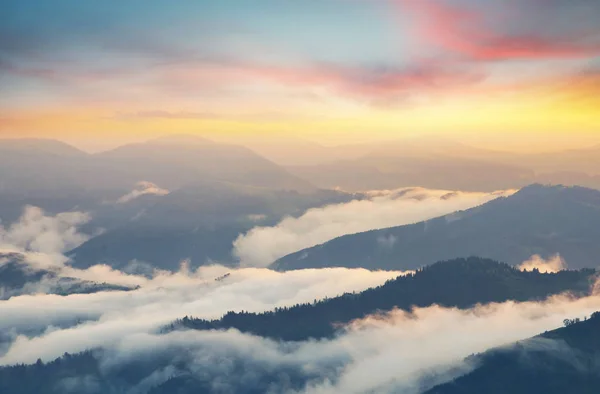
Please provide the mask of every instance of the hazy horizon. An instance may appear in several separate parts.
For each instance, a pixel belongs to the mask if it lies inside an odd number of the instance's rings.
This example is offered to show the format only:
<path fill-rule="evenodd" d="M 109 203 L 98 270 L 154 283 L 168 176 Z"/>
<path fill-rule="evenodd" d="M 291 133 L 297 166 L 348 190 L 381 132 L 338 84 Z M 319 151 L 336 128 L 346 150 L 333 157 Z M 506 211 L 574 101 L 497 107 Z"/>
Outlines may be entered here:
<path fill-rule="evenodd" d="M 6 136 L 0 135 L 0 140 L 46 140 L 62 142 L 89 154 L 94 154 L 109 151 L 126 145 L 144 143 L 175 137 L 187 137 L 205 139 L 218 143 L 244 146 L 250 148 L 278 149 L 282 148 L 293 149 L 288 153 L 303 154 L 297 146 L 298 143 L 309 144 L 315 147 L 329 149 L 358 148 L 363 147 L 366 152 L 369 147 L 374 147 L 406 142 L 433 143 L 445 142 L 458 143 L 473 148 L 505 153 L 527 154 L 556 153 L 572 150 L 581 150 L 597 148 L 600 144 L 600 135 L 581 139 L 574 139 L 566 135 L 561 138 L 555 138 L 551 143 L 546 138 L 546 145 L 531 147 L 537 141 L 536 137 L 530 140 L 520 139 L 510 141 L 504 140 L 504 145 L 481 142 L 481 138 L 453 138 L 438 134 L 427 134 L 377 140 L 359 140 L 344 142 L 321 141 L 300 136 L 283 136 L 277 135 L 258 138 L 217 136 L 203 133 L 159 133 L 155 135 L 117 141 L 101 141 L 55 136 Z"/>
<path fill-rule="evenodd" d="M 121 6 L 111 1 L 93 4 L 62 0 L 46 4 L 37 0 L 5 2 L 0 20 L 0 34 L 8 39 L 0 41 L 0 137 L 54 137 L 94 151 L 172 133 L 188 133 L 226 140 L 294 137 L 329 145 L 392 140 L 423 135 L 435 135 L 497 150 L 544 151 L 600 143 L 600 100 L 600 33 L 597 24 L 600 6 L 592 0 L 576 0 L 572 6 L 536 0 L 487 2 L 475 0 L 332 0 L 305 2 L 264 0 L 258 8 L 230 0 L 217 2 L 184 2 L 176 6 L 164 0 Z"/>

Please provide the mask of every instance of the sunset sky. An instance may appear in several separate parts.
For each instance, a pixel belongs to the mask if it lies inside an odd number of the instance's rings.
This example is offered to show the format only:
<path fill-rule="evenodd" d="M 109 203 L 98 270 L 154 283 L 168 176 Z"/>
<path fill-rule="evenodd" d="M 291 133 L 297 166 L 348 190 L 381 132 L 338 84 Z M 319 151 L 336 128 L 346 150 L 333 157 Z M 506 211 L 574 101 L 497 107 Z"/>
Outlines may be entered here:
<path fill-rule="evenodd" d="M 600 143 L 600 1 L 594 0 L 210 0 L 116 0 L 94 1 L 68 0 L 18 0 L 2 2 L 0 16 L 0 136 L 60 138 L 91 150 L 172 133 L 191 133 L 221 139 L 284 137 L 293 136 L 328 144 L 394 139 L 408 136 L 441 135 L 500 149 L 513 148 L 537 150 Z"/>

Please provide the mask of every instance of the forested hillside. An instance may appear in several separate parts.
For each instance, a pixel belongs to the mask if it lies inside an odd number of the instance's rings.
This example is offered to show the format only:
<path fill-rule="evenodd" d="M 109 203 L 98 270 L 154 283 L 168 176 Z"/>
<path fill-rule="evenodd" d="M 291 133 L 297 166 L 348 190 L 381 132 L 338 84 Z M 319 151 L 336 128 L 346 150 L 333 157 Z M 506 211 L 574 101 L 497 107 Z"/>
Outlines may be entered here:
<path fill-rule="evenodd" d="M 471 361 L 479 365 L 474 371 L 451 382 L 437 387 L 427 392 L 427 394 L 470 394 L 475 393 L 498 394 L 530 394 L 534 393 L 555 394 L 575 393 L 580 394 L 597 394 L 600 390 L 600 312 L 595 312 L 589 319 L 565 321 L 566 327 L 555 330 L 505 348 L 491 350 L 481 355 L 472 357 Z"/>
<path fill-rule="evenodd" d="M 337 297 L 294 306 L 263 313 L 229 312 L 218 320 L 205 320 L 186 317 L 174 323 L 166 329 L 188 328 L 206 330 L 235 328 L 241 331 L 271 338 L 296 341 L 311 338 L 331 337 L 335 332 L 337 324 L 349 322 L 379 311 L 389 311 L 395 308 L 409 310 L 414 307 L 425 307 L 435 304 L 448 307 L 468 308 L 475 305 L 495 302 L 540 300 L 552 295 L 568 291 L 581 295 L 588 294 L 592 280 L 596 277 L 595 270 L 565 271 L 554 273 L 541 273 L 537 271 L 520 271 L 506 264 L 487 259 L 471 258 L 439 262 L 408 275 L 399 277 L 380 286 L 357 294 L 345 294 Z"/>

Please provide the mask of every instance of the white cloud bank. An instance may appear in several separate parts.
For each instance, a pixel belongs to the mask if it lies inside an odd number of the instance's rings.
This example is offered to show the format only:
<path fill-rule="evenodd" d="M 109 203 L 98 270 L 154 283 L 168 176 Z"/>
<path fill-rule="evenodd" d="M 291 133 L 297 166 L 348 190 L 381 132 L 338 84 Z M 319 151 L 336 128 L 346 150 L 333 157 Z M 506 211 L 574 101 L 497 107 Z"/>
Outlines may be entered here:
<path fill-rule="evenodd" d="M 239 259 L 242 266 L 266 267 L 279 258 L 294 252 L 326 242 L 339 236 L 377 229 L 415 223 L 477 206 L 502 196 L 508 196 L 515 191 L 503 191 L 492 193 L 472 193 L 414 188 L 389 191 L 376 191 L 368 193 L 369 198 L 362 200 L 356 200 L 346 203 L 311 209 L 298 218 L 288 217 L 273 227 L 255 227 L 245 234 L 239 236 L 234 243 L 233 255 Z M 394 244 L 394 239 L 383 239 L 379 241 L 384 245 Z"/>
<path fill-rule="evenodd" d="M 417 393 L 422 376 L 431 372 L 438 373 L 436 384 L 456 376 L 447 372 L 453 367 L 459 367 L 459 371 L 467 371 L 470 366 L 462 363 L 465 356 L 532 336 L 549 329 L 560 327 L 564 318 L 589 316 L 593 312 L 600 309 L 600 297 L 595 296 L 577 300 L 565 297 L 555 297 L 546 302 L 508 303 L 490 305 L 467 310 L 460 310 L 435 306 L 416 309 L 411 314 L 400 311 L 355 322 L 346 333 L 330 340 L 308 341 L 291 345 L 234 331 L 196 331 L 174 332 L 164 335 L 156 334 L 155 326 L 171 313 L 165 306 L 151 303 L 131 309 L 129 313 L 106 313 L 97 320 L 66 329 L 52 329 L 34 338 L 19 336 L 4 356 L 0 358 L 1 364 L 32 363 L 39 357 L 43 360 L 50 360 L 66 351 L 101 346 L 106 350 L 101 361 L 105 369 L 114 370 L 131 361 L 152 359 L 158 355 L 176 354 L 178 361 L 187 360 L 185 373 L 192 373 L 233 388 L 240 384 L 241 376 L 256 375 L 281 368 L 301 371 L 309 377 L 309 383 L 302 392 L 314 394 L 383 392 Z M 147 378 L 157 385 L 177 373 L 174 363 L 168 367 L 171 374 L 161 374 L 159 369 L 151 372 Z M 293 391 L 275 388 L 274 393 Z M 240 362 L 244 367 L 242 374 L 239 369 Z"/>
<path fill-rule="evenodd" d="M 171 192 L 169 190 L 161 188 L 155 184 L 151 182 L 145 181 L 139 181 L 135 186 L 134 190 L 118 199 L 116 203 L 122 204 L 127 203 L 133 200 L 142 196 L 147 195 L 164 196 L 169 194 Z"/>
<path fill-rule="evenodd" d="M 88 222 L 92 218 L 85 212 L 71 212 L 61 213 L 54 216 L 48 216 L 39 208 L 31 206 L 26 206 L 20 219 L 8 228 L 0 226 L 0 248 L 11 248 L 19 250 L 49 254 L 58 254 L 78 246 L 90 238 L 78 231 L 78 227 Z"/>
<path fill-rule="evenodd" d="M 554 273 L 563 270 L 567 269 L 567 264 L 561 256 L 557 254 L 553 256 L 548 259 L 544 259 L 538 255 L 534 255 L 528 260 L 524 262 L 517 267 L 518 269 L 527 271 L 531 271 L 535 269 L 543 273 Z"/>
<path fill-rule="evenodd" d="M 67 352 L 72 353 L 103 346 L 102 368 L 115 370 L 128 361 L 151 359 L 153 355 L 176 354 L 178 362 L 186 355 L 186 373 L 197 374 L 225 387 L 243 384 L 239 370 L 234 369 L 240 360 L 244 366 L 244 376 L 258 376 L 266 371 L 290 368 L 305 374 L 310 383 L 301 391 L 312 394 L 386 392 L 416 393 L 422 375 L 432 371 L 439 373 L 436 383 L 453 378 L 448 367 L 470 368 L 461 361 L 467 355 L 525 338 L 560 326 L 563 319 L 587 316 L 600 309 L 600 297 L 596 295 L 576 300 L 565 296 L 557 296 L 545 302 L 503 303 L 462 310 L 435 306 L 417 309 L 410 313 L 399 311 L 354 322 L 346 332 L 333 339 L 287 344 L 230 330 L 220 332 L 198 331 L 174 332 L 164 335 L 157 334 L 157 328 L 187 314 L 204 318 L 217 318 L 230 309 L 257 312 L 379 285 L 400 273 L 339 268 L 302 270 L 281 273 L 259 268 L 228 269 L 220 266 L 203 267 L 193 273 L 184 268 L 178 273 L 156 272 L 153 278 L 129 275 L 97 265 L 85 271 L 62 267 L 69 274 L 92 275 L 110 282 L 127 280 L 139 284 L 141 289 L 129 292 L 103 292 L 94 294 L 62 296 L 42 294 L 16 297 L 0 302 L 0 334 L 11 341 L 0 349 L 0 365 L 35 362 L 39 358 L 47 362 Z M 29 242 L 39 238 L 22 222 L 12 230 L 4 231 L 3 239 L 18 240 L 29 264 L 29 259 L 52 260 L 54 254 L 45 254 L 38 250 L 47 250 L 53 253 L 77 238 L 69 225 L 35 225 L 41 235 L 56 230 L 51 242 Z M 160 383 L 178 373 L 174 362 L 152 372 L 139 382 L 139 391 Z M 37 212 L 27 223 L 53 222 Z M 81 222 L 79 215 L 60 220 L 72 224 Z M 295 392 L 288 387 L 274 387 L 273 392 Z M 54 267 L 61 267 L 62 261 L 53 261 Z"/>

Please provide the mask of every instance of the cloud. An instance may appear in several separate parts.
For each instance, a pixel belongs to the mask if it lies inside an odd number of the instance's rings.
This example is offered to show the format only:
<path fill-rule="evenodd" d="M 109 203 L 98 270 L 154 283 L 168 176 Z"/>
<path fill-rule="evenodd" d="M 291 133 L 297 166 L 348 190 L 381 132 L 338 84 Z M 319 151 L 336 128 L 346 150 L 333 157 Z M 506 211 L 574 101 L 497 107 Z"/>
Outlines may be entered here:
<path fill-rule="evenodd" d="M 86 238 L 77 231 L 77 225 L 84 222 L 85 215 L 60 214 L 53 217 L 45 216 L 40 209 L 27 209 L 21 221 L 3 232 L 3 240 L 10 240 L 12 244 L 0 248 L 0 256 L 12 256 L 0 260 L 0 265 L 13 261 L 26 271 L 37 272 L 43 271 L 51 274 L 25 284 L 23 288 L 12 292 L 12 298 L 0 302 L 0 354 L 6 337 L 16 344 L 26 341 L 59 341 L 72 335 L 68 327 L 82 328 L 81 321 L 87 330 L 83 337 L 73 336 L 67 351 L 76 352 L 102 345 L 106 341 L 117 340 L 120 335 L 156 329 L 184 315 L 191 314 L 215 319 L 230 310 L 239 308 L 259 312 L 275 307 L 308 302 L 318 299 L 373 287 L 397 276 L 399 272 L 371 272 L 364 270 L 333 269 L 329 270 L 308 270 L 288 275 L 265 269 L 243 269 L 237 270 L 220 266 L 207 266 L 191 272 L 184 262 L 180 271 L 173 273 L 154 269 L 149 272 L 149 277 L 122 272 L 105 265 L 96 265 L 86 269 L 77 269 L 66 264 L 68 259 L 56 251 L 69 249 L 64 246 L 81 241 Z M 103 291 L 91 294 L 76 294 L 65 296 L 45 294 L 60 285 L 65 279 L 140 288 L 132 291 Z M 47 352 L 55 357 L 54 351 L 60 351 L 60 347 L 48 345 Z M 33 242 L 39 238 L 50 238 L 54 242 Z M 52 237 L 46 237 L 49 231 L 55 232 Z M 41 334 L 49 337 L 34 339 Z M 36 250 L 47 250 L 47 254 Z M 0 294 L 7 293 L 0 288 Z M 61 225 L 50 226 L 56 222 Z"/>
<path fill-rule="evenodd" d="M 93 320 L 84 326 L 76 326 L 86 332 L 83 337 L 67 346 L 69 352 L 76 352 L 99 346 L 124 333 L 140 331 L 140 326 L 151 331 L 185 315 L 192 315 L 207 318 L 218 318 L 228 311 L 241 309 L 256 312 L 260 312 L 278 307 L 307 302 L 380 285 L 402 273 L 384 271 L 372 272 L 362 269 L 341 269 L 305 270 L 286 273 L 279 273 L 271 270 L 250 268 L 234 270 L 220 266 L 204 266 L 193 272 L 183 269 L 175 273 L 156 271 L 152 278 L 130 275 L 101 266 L 95 266 L 85 270 L 64 270 L 61 274 L 104 282 L 141 286 L 138 290 L 126 292 L 117 291 L 63 296 L 41 294 L 14 297 L 0 303 L 0 313 L 4 317 L 0 322 L 0 331 L 26 332 L 30 330 L 43 330 L 47 327 L 70 325 L 79 320 Z M 69 332 L 52 331 L 47 338 L 35 340 L 47 342 L 47 357 L 51 358 L 61 354 L 59 347 L 50 345 L 54 341 L 59 341 L 61 335 L 70 336 Z M 119 331 L 115 337 L 103 334 L 113 330 Z M 39 309 L 40 302 L 45 306 Z"/>
<path fill-rule="evenodd" d="M 99 265 L 86 270 L 76 270 L 52 259 L 57 255 L 26 251 L 24 264 L 53 265 L 62 274 L 76 275 L 112 282 L 121 280 L 141 286 L 136 290 L 62 296 L 43 294 L 19 296 L 0 302 L 0 365 L 52 360 L 66 352 L 74 353 L 88 349 L 103 349 L 98 354 L 101 372 L 108 377 L 143 359 L 146 363 L 145 374 L 133 383 L 132 392 L 142 392 L 173 377 L 183 374 L 207 381 L 215 389 L 234 391 L 251 382 L 274 392 L 324 394 L 335 393 L 390 392 L 417 393 L 434 383 L 441 383 L 469 370 L 472 366 L 463 362 L 465 356 L 528 337 L 559 326 L 565 318 L 588 316 L 600 308 L 600 298 L 596 295 L 576 300 L 566 296 L 558 296 L 542 302 L 492 304 L 464 310 L 434 306 L 371 316 L 352 322 L 334 339 L 293 343 L 279 342 L 234 331 L 183 331 L 159 334 L 159 328 L 182 316 L 191 315 L 207 319 L 218 318 L 229 310 L 259 312 L 376 286 L 402 273 L 339 268 L 300 270 L 282 273 L 260 268 L 231 269 L 223 266 L 207 266 L 191 272 L 184 264 L 178 273 L 155 271 L 152 277 L 130 275 Z M 373 193 L 374 198 L 405 198 L 416 204 L 431 201 L 461 201 L 462 195 L 418 189 Z M 97 388 L 95 376 L 68 377 L 62 384 L 68 389 L 76 385 Z"/>
<path fill-rule="evenodd" d="M 353 350 L 352 360 L 333 384 L 318 384 L 306 391 L 313 393 L 360 392 L 419 392 L 419 377 L 428 372 L 446 370 L 451 366 L 470 367 L 462 363 L 463 357 L 535 335 L 549 329 L 560 327 L 560 316 L 571 314 L 586 316 L 600 305 L 598 296 L 576 301 L 562 297 L 556 297 L 548 302 L 540 303 L 512 303 L 494 304 L 463 311 L 435 306 L 416 310 L 411 313 L 396 311 L 388 315 L 372 317 L 356 322 L 346 336 L 337 339 L 344 342 L 344 348 Z M 443 376 L 448 380 L 452 376 Z"/>
<path fill-rule="evenodd" d="M 124 120 L 151 119 L 216 119 L 223 118 L 223 116 L 208 112 L 199 112 L 181 111 L 173 112 L 161 110 L 146 110 L 148 111 L 126 112 L 118 112 L 114 117 L 115 119 Z"/>
<path fill-rule="evenodd" d="M 531 271 L 536 269 L 543 273 L 554 273 L 563 270 L 567 269 L 567 264 L 561 256 L 557 254 L 551 257 L 547 260 L 538 255 L 534 255 L 528 260 L 519 265 L 518 269 L 525 271 Z"/>
<path fill-rule="evenodd" d="M 48 254 L 59 254 L 80 245 L 90 237 L 78 231 L 78 227 L 88 222 L 91 218 L 89 214 L 82 212 L 71 212 L 61 213 L 55 216 L 48 216 L 39 208 L 31 206 L 27 206 L 18 222 L 14 223 L 8 228 L 0 227 L 0 248 L 6 248 L 10 247 L 25 251 L 45 253 Z"/>
<path fill-rule="evenodd" d="M 69 260 L 63 253 L 77 247 L 88 240 L 90 236 L 80 231 L 82 226 L 91 220 L 90 214 L 76 211 L 60 213 L 54 216 L 48 215 L 40 208 L 31 206 L 26 206 L 20 219 L 7 228 L 0 226 L 0 267 L 10 263 L 15 264 L 25 272 L 30 273 L 41 273 L 45 275 L 36 282 L 29 282 L 21 289 L 12 289 L 8 290 L 0 288 L 0 293 L 13 294 L 31 294 L 48 292 L 53 289 L 67 284 L 64 280 L 73 284 L 73 280 L 135 287 L 146 282 L 144 278 L 117 271 L 106 265 L 96 265 L 84 270 L 78 269 L 66 264 Z"/>
<path fill-rule="evenodd" d="M 15 77 L 18 83 L 3 88 L 13 95 L 20 96 L 28 79 L 43 84 L 49 102 L 58 97 L 80 104 L 86 101 L 92 106 L 100 102 L 111 104 L 98 110 L 103 113 L 113 108 L 125 108 L 133 102 L 139 104 L 110 118 L 119 120 L 150 119 L 219 119 L 235 121 L 288 121 L 311 111 L 302 110 L 311 100 L 288 100 L 293 96 L 317 93 L 319 97 L 339 99 L 382 106 L 393 104 L 418 105 L 433 96 L 438 103 L 445 94 L 464 96 L 468 85 L 479 85 L 497 70 L 486 69 L 487 62 L 502 63 L 506 60 L 592 59 L 600 53 L 597 23 L 600 13 L 597 0 L 576 0 L 569 2 L 530 0 L 502 0 L 491 2 L 464 0 L 390 0 L 371 5 L 359 5 L 361 10 L 396 4 L 403 14 L 399 37 L 372 34 L 373 47 L 390 55 L 365 58 L 359 61 L 349 61 L 350 57 L 310 51 L 298 42 L 300 52 L 290 57 L 289 40 L 283 40 L 287 45 L 264 41 L 262 34 L 254 35 L 252 31 L 273 30 L 257 19 L 243 20 L 254 27 L 244 26 L 238 33 L 250 40 L 241 52 L 236 32 L 241 24 L 232 29 L 231 24 L 215 26 L 213 12 L 220 8 L 190 13 L 204 16 L 204 21 L 183 22 L 181 17 L 172 19 L 177 27 L 167 35 L 136 28 L 124 21 L 131 17 L 140 18 L 139 13 L 131 14 L 132 10 L 121 10 L 115 14 L 102 12 L 103 5 L 89 5 L 76 11 L 77 21 L 65 5 L 47 8 L 46 12 L 26 13 L 26 4 L 7 10 L 5 20 L 21 20 L 15 24 L 0 24 L 0 48 L 6 55 L 0 62 L 0 73 Z M 52 28 L 42 16 L 52 12 L 63 24 L 77 30 L 79 34 L 69 34 Z M 268 15 L 291 17 L 292 9 L 282 9 L 271 4 L 264 7 Z M 274 99 L 286 110 L 274 116 L 260 115 L 267 106 L 272 110 Z M 259 115 L 231 114 L 222 109 L 237 107 L 249 109 Z M 167 96 L 182 103 L 168 111 L 159 102 Z M 266 106 L 252 94 L 258 87 L 269 98 Z M 159 14 L 163 23 L 176 14 L 167 15 L 155 5 L 153 11 Z M 200 37 L 210 36 L 211 40 L 189 40 L 190 32 Z M 18 126 L 27 124 L 17 115 L 15 120 L 5 120 Z M 563 65 L 550 65 L 540 63 L 540 67 L 559 70 Z M 339 16 L 350 21 L 355 12 L 343 12 Z M 418 54 L 406 54 L 406 46 L 417 48 Z M 99 56 L 115 60 L 110 62 L 91 61 Z M 418 24 L 414 38 L 407 30 L 414 24 Z M 486 84 L 479 94 L 489 95 L 490 87 Z M 327 12 L 311 12 L 328 20 Z M 224 10 L 225 14 L 235 19 L 239 14 Z M 199 11 L 204 7 L 200 3 L 190 7 Z M 350 22 L 348 34 L 357 33 Z M 294 36 L 293 32 L 283 29 L 281 34 Z M 187 14 L 185 7 L 172 11 Z M 514 86 L 506 84 L 505 89 L 512 93 Z M 13 16 L 27 14 L 24 20 Z M 298 109 L 288 115 L 290 107 Z M 398 10 L 390 9 L 390 16 Z M 198 90 L 206 92 L 199 97 Z"/>
<path fill-rule="evenodd" d="M 156 101 L 166 94 L 181 99 L 189 99 L 200 89 L 210 91 L 224 100 L 232 97 L 227 93 L 233 87 L 257 85 L 268 91 L 285 88 L 285 95 L 278 98 L 285 100 L 297 98 L 316 88 L 319 92 L 372 105 L 405 104 L 417 103 L 425 94 L 436 93 L 478 84 L 487 76 L 478 68 L 446 62 L 431 61 L 422 59 L 408 64 L 381 63 L 373 65 L 343 65 L 310 61 L 306 64 L 296 65 L 254 62 L 249 59 L 200 57 L 173 64 L 155 64 L 140 72 L 139 68 L 111 70 L 96 70 L 63 64 L 40 67 L 5 65 L 0 64 L 0 72 L 26 79 L 34 79 L 51 84 L 59 84 L 68 88 L 71 94 L 83 99 L 92 100 L 96 97 L 104 97 L 118 107 L 125 99 L 134 100 L 130 90 L 121 92 L 120 100 L 115 101 L 114 90 L 119 89 L 133 76 L 145 82 L 142 87 L 136 87 L 136 91 L 142 90 L 145 99 L 135 101 L 146 107 L 156 105 Z M 286 120 L 297 117 L 315 119 L 300 112 L 290 114 L 288 109 L 266 111 L 262 108 L 248 113 L 232 113 L 220 110 L 208 111 L 160 110 L 121 111 L 108 118 L 125 121 L 157 119 L 177 120 L 182 119 L 217 120 L 230 119 L 240 121 L 248 121 L 265 119 Z M 188 100 L 188 104 L 195 104 Z"/>
<path fill-rule="evenodd" d="M 377 238 L 377 242 L 379 246 L 385 249 L 393 249 L 394 244 L 396 243 L 397 239 L 393 234 L 388 235 L 390 236 L 381 236 Z"/>
<path fill-rule="evenodd" d="M 133 200 L 142 196 L 147 195 L 164 196 L 169 194 L 171 192 L 169 190 L 161 188 L 155 184 L 151 182 L 145 181 L 141 181 L 136 184 L 136 188 L 129 193 L 121 197 L 117 201 L 117 203 L 122 204 L 127 203 Z"/>
<path fill-rule="evenodd" d="M 107 376 L 141 360 L 154 368 L 145 368 L 146 374 L 140 377 L 138 389 L 162 383 L 172 376 L 187 375 L 226 388 L 221 390 L 234 392 L 248 385 L 268 382 L 271 392 L 308 393 L 315 394 L 381 392 L 420 393 L 423 389 L 469 371 L 474 366 L 464 363 L 465 356 L 532 336 L 549 329 L 560 327 L 564 318 L 589 315 L 600 308 L 600 299 L 597 295 L 577 300 L 559 295 L 545 302 L 507 303 L 482 306 L 467 310 L 450 309 L 437 306 L 416 309 L 411 312 L 395 311 L 353 322 L 342 335 L 330 340 L 284 343 L 241 333 L 235 330 L 221 331 L 180 331 L 162 335 L 154 331 L 162 313 L 169 315 L 169 309 L 148 305 L 134 309 L 133 313 L 105 314 L 95 322 L 84 323 L 67 329 L 54 329 L 34 338 L 18 337 L 0 360 L 4 365 L 19 362 L 32 363 L 39 357 L 46 361 L 73 349 L 102 346 L 104 350 L 99 353 L 101 368 Z M 289 387 L 289 375 L 308 383 L 299 387 Z"/>
<path fill-rule="evenodd" d="M 289 88 L 299 88 L 306 92 L 306 87 L 316 87 L 341 97 L 376 105 L 394 102 L 409 102 L 426 93 L 442 91 L 453 88 L 462 88 L 479 83 L 485 76 L 480 70 L 463 65 L 422 60 L 406 65 L 383 64 L 364 66 L 329 64 L 318 63 L 294 66 L 274 64 L 264 64 L 243 60 L 213 63 L 205 60 L 199 63 L 187 64 L 161 72 L 158 84 L 167 89 L 182 92 L 191 92 L 201 88 L 214 88 L 225 85 L 241 85 L 248 83 L 282 86 Z"/>
<path fill-rule="evenodd" d="M 419 36 L 426 42 L 446 51 L 463 56 L 468 60 L 480 61 L 527 60 L 576 58 L 591 58 L 600 55 L 600 37 L 589 17 L 593 15 L 600 16 L 600 8 L 590 2 L 578 1 L 576 6 L 564 7 L 557 3 L 526 0 L 518 2 L 504 1 L 487 4 L 481 3 L 469 6 L 448 0 L 396 0 L 403 10 L 407 10 L 417 17 Z M 579 20 L 580 23 L 566 26 L 560 21 L 566 19 Z"/>
<path fill-rule="evenodd" d="M 368 199 L 356 200 L 346 203 L 311 209 L 298 218 L 288 217 L 273 227 L 255 227 L 235 240 L 233 253 L 240 261 L 243 266 L 267 266 L 277 259 L 294 252 L 323 243 L 339 236 L 371 230 L 414 223 L 476 206 L 513 192 L 475 193 L 452 192 L 417 188 L 410 188 L 388 191 L 374 191 L 367 193 Z M 387 239 L 388 245 L 394 240 Z"/>
<path fill-rule="evenodd" d="M 175 376 L 183 375 L 206 381 L 215 390 L 235 392 L 249 384 L 263 385 L 265 391 L 314 394 L 379 392 L 418 393 L 434 384 L 442 383 L 470 370 L 474 366 L 464 362 L 464 357 L 534 335 L 559 326 L 565 318 L 588 316 L 600 308 L 600 298 L 597 294 L 579 299 L 559 295 L 543 302 L 508 303 L 485 305 L 466 310 L 436 306 L 369 316 L 351 323 L 334 339 L 293 343 L 279 342 L 230 330 L 226 331 L 179 331 L 159 335 L 159 328 L 181 316 L 190 315 L 208 319 L 220 317 L 229 310 L 259 312 L 376 286 L 402 273 L 339 268 L 300 270 L 282 273 L 260 268 L 231 269 L 223 266 L 207 266 L 191 272 L 184 263 L 178 273 L 155 271 L 152 277 L 130 275 L 102 266 L 79 270 L 66 266 L 56 253 L 68 241 L 33 243 L 29 241 L 55 227 L 35 225 L 30 229 L 25 223 L 65 222 L 76 228 L 71 231 L 57 231 L 70 242 L 77 238 L 77 223 L 83 222 L 80 216 L 60 214 L 50 218 L 39 212 L 29 214 L 16 228 L 27 227 L 27 231 L 4 231 L 5 238 L 20 240 L 23 248 L 45 249 L 51 253 L 24 251 L 24 264 L 51 267 L 61 274 L 114 282 L 120 280 L 141 286 L 136 290 L 62 296 L 43 294 L 19 296 L 0 302 L 0 365 L 35 362 L 38 358 L 49 361 L 67 352 L 74 353 L 89 349 L 102 349 L 98 354 L 101 373 L 109 377 L 144 359 L 146 371 L 132 383 L 131 392 L 143 392 Z M 370 202 L 377 198 L 391 202 L 401 199 L 415 205 L 404 205 L 418 211 L 419 204 L 453 201 L 460 204 L 488 199 L 492 195 L 452 193 L 414 189 L 373 193 Z M 81 391 L 85 386 L 92 392 L 99 386 L 95 376 L 66 377 L 60 384 L 67 390 L 77 386 Z"/>

